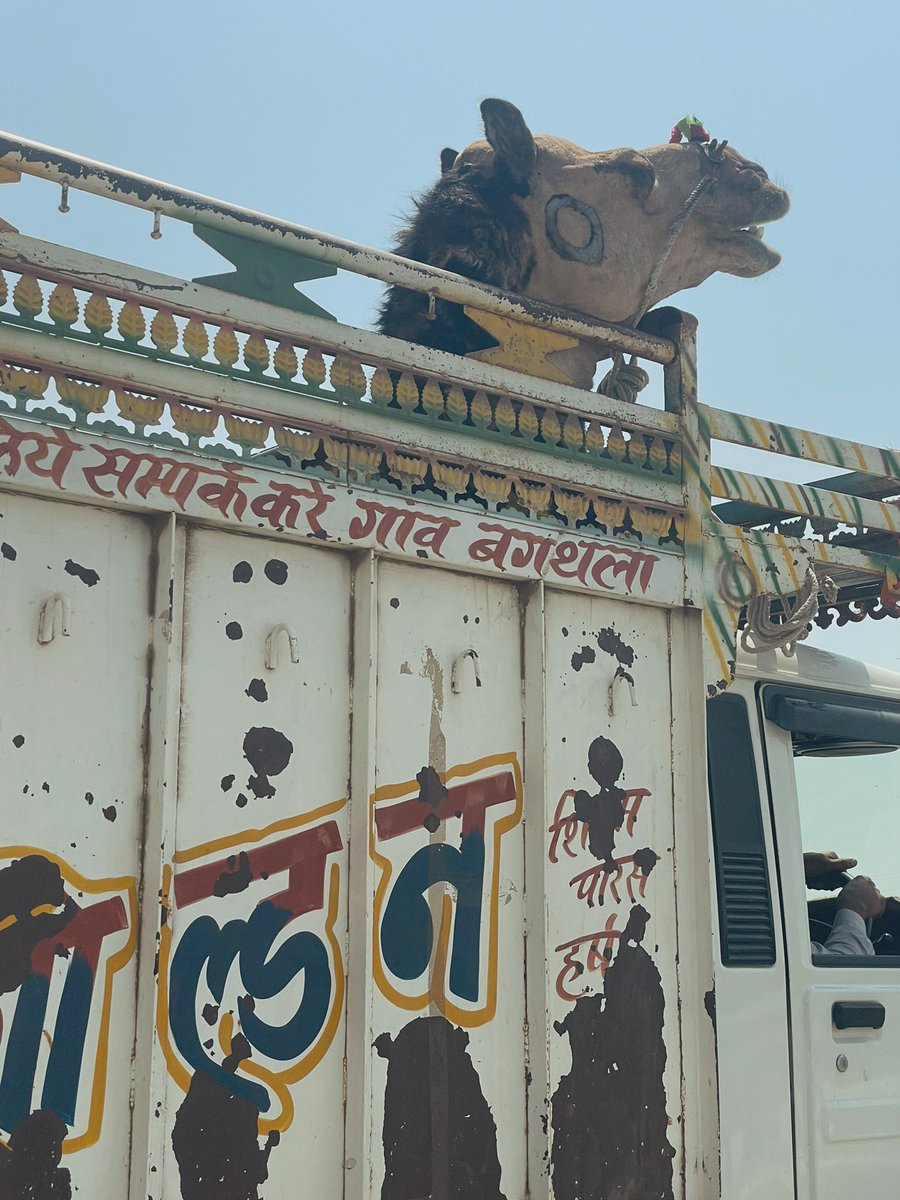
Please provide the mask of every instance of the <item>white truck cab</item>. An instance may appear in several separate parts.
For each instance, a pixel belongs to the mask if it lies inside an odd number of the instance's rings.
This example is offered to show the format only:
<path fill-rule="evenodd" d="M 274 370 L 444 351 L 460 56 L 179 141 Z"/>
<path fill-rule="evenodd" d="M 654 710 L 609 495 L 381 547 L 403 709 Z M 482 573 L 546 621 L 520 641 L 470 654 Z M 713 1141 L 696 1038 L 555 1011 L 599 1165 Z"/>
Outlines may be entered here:
<path fill-rule="evenodd" d="M 708 704 L 710 785 L 714 874 L 718 907 L 716 1005 L 718 1072 L 722 1127 L 722 1193 L 730 1198 L 796 1196 L 835 1200 L 861 1185 L 869 1196 L 895 1196 L 900 1147 L 900 906 L 893 897 L 872 931 L 875 953 L 865 957 L 813 954 L 810 942 L 822 942 L 834 913 L 834 901 L 806 888 L 802 853 L 829 849 L 858 859 L 858 871 L 871 876 L 889 898 L 899 889 L 897 804 L 900 799 L 900 675 L 816 648 L 801 645 L 793 658 L 777 652 L 740 656 L 733 687 Z"/>

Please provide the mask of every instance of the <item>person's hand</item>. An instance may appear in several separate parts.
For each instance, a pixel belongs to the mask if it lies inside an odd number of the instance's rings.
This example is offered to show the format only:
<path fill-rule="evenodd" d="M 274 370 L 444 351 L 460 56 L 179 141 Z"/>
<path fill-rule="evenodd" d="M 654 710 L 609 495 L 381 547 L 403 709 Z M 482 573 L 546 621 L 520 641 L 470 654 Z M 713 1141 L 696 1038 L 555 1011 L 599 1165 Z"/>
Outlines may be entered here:
<path fill-rule="evenodd" d="M 858 859 L 853 858 L 840 858 L 834 851 L 804 853 L 804 870 L 807 883 L 815 879 L 833 872 L 844 872 L 856 867 Z"/>
<path fill-rule="evenodd" d="M 871 879 L 865 876 L 857 876 L 848 883 L 840 893 L 837 899 L 837 909 L 849 909 L 859 914 L 863 919 L 876 918 L 883 914 L 885 907 L 885 899 Z"/>

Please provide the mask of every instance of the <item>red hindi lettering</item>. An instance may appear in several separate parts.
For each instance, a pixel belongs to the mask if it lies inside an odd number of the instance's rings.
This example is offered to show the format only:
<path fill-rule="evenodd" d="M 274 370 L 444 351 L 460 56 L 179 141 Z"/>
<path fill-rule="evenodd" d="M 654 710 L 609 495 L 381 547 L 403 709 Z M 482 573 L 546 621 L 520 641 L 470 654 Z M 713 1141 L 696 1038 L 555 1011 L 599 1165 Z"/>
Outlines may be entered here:
<path fill-rule="evenodd" d="M 122 498 L 126 496 L 128 488 L 139 471 L 145 459 L 153 457 L 121 448 L 112 449 L 92 442 L 91 446 L 101 457 L 102 461 L 95 465 L 82 467 L 82 474 L 93 492 L 99 495 L 109 498 L 114 495 L 114 491 L 104 489 L 98 481 L 108 475 L 117 481 L 115 489 Z M 122 460 L 121 467 L 118 460 Z"/>
<path fill-rule="evenodd" d="M 4 457 L 8 460 L 3 472 L 11 477 L 16 477 L 23 460 L 22 447 L 30 443 L 34 448 L 24 453 L 25 466 L 30 473 L 39 477 L 50 478 L 57 488 L 63 489 L 63 479 L 73 454 L 81 450 L 80 446 L 71 439 L 65 430 L 57 428 L 51 433 L 40 433 L 35 430 L 19 430 L 0 417 L 0 434 L 6 441 L 0 441 L 0 458 Z M 50 458 L 48 465 L 44 465 L 44 459 Z"/>
<path fill-rule="evenodd" d="M 234 468 L 226 467 L 224 472 L 216 472 L 216 480 L 203 484 L 197 488 L 196 495 L 201 501 L 227 518 L 231 515 L 229 511 L 233 506 L 234 516 L 240 521 L 243 517 L 248 501 L 241 486 L 254 483 L 249 477 L 240 475 Z"/>
<path fill-rule="evenodd" d="M 548 557 L 555 543 L 550 535 L 540 535 L 503 525 L 487 522 L 479 522 L 478 528 L 485 533 L 499 536 L 476 539 L 470 543 L 468 554 L 473 561 L 491 563 L 504 573 L 507 568 L 507 556 L 509 565 L 518 570 L 532 568 L 535 574 L 541 575 Z"/>
<path fill-rule="evenodd" d="M 145 499 L 151 491 L 157 488 L 166 496 L 175 500 L 179 508 L 183 511 L 201 473 L 205 473 L 205 468 L 191 463 L 185 463 L 171 458 L 143 455 L 142 460 L 143 471 L 134 483 L 134 490 Z"/>
<path fill-rule="evenodd" d="M 451 529 L 461 524 L 458 520 L 444 516 L 434 516 L 430 514 L 417 513 L 417 527 L 414 531 L 412 538 L 413 544 L 425 550 L 430 550 L 438 557 L 443 557 L 442 551 L 444 542 Z"/>
<path fill-rule="evenodd" d="M 176 873 L 174 890 L 176 904 L 180 909 L 211 897 L 227 894 L 228 876 L 239 870 L 249 874 L 252 881 L 288 872 L 287 886 L 277 894 L 265 893 L 264 900 L 298 918 L 308 912 L 323 910 L 325 903 L 325 870 L 327 857 L 344 849 L 337 822 L 330 820 L 321 824 L 304 828 L 288 836 L 266 844 L 251 847 Z"/>
<path fill-rule="evenodd" d="M 577 840 L 579 831 L 579 821 L 573 812 L 564 817 L 562 814 L 563 807 L 574 797 L 574 790 L 570 789 L 562 794 L 557 804 L 553 821 L 546 831 L 552 835 L 548 855 L 549 861 L 554 864 L 558 862 L 557 849 L 561 837 L 564 852 L 570 857 L 577 857 L 576 852 L 571 849 L 572 844 Z M 584 846 L 588 825 L 584 824 L 581 829 L 582 839 L 582 846 Z"/>
<path fill-rule="evenodd" d="M 387 539 L 393 532 L 394 542 L 400 550 L 404 550 L 408 538 L 412 532 L 416 517 L 415 512 L 404 508 L 387 506 L 375 501 L 367 501 L 360 498 L 356 503 L 358 509 L 365 511 L 365 520 L 355 515 L 348 527 L 348 536 L 354 540 L 361 540 L 375 534 L 376 543 L 383 548 L 387 549 Z M 394 528 L 399 523 L 399 528 Z"/>
<path fill-rule="evenodd" d="M 296 529 L 301 517 L 305 518 L 310 533 L 318 537 L 325 537 L 326 533 L 319 520 L 336 497 L 327 493 L 318 481 L 312 481 L 309 486 L 301 487 L 272 480 L 268 480 L 271 492 L 254 498 L 249 505 L 254 515 L 264 517 L 272 528 Z M 313 502 L 307 507 L 303 506 L 306 501 Z"/>
<path fill-rule="evenodd" d="M 611 590 L 615 584 L 605 582 L 603 576 L 608 570 L 614 579 L 624 574 L 625 588 L 629 594 L 633 594 L 636 581 L 640 584 L 643 594 L 647 591 L 658 556 L 652 555 L 645 552 L 626 548 L 604 547 L 603 557 L 592 566 L 591 575 L 598 586 Z M 589 545 L 585 541 L 581 545 Z"/>

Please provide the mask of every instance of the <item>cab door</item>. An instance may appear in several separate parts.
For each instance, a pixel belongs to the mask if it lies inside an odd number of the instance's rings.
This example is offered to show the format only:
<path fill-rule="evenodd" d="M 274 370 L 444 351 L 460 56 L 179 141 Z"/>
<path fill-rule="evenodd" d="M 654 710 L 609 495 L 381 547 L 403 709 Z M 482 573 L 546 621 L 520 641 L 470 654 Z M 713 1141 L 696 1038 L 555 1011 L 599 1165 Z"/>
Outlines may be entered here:
<path fill-rule="evenodd" d="M 867 1200 L 895 1200 L 900 1153 L 900 928 L 896 928 L 895 900 L 889 900 L 885 917 L 874 924 L 875 953 L 855 956 L 813 953 L 807 903 L 824 893 L 806 890 L 802 853 L 827 849 L 859 860 L 853 874 L 868 874 L 888 897 L 900 890 L 898 783 L 900 776 L 900 703 L 803 688 L 768 685 L 759 690 L 758 703 L 764 729 L 784 919 L 793 1089 L 797 1193 L 800 1200 L 842 1200 L 863 1185 Z M 827 927 L 812 930 L 817 942 L 827 937 Z"/>

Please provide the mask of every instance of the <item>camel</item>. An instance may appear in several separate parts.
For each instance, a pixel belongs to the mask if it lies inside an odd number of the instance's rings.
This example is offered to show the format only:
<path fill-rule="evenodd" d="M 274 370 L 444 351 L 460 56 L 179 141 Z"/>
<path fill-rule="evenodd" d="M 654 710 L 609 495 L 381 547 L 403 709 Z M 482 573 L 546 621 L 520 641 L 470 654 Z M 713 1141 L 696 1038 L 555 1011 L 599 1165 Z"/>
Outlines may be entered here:
<path fill-rule="evenodd" d="M 508 291 L 607 321 L 635 327 L 651 305 L 683 289 L 695 287 L 717 271 L 748 278 L 761 275 L 777 266 L 781 256 L 762 241 L 762 225 L 784 217 L 790 205 L 788 193 L 771 182 L 764 169 L 723 142 L 709 141 L 701 126 L 695 139 L 637 150 L 588 151 L 560 137 L 532 134 L 518 108 L 502 99 L 486 99 L 481 106 L 485 136 L 458 153 L 448 148 L 441 153 L 441 177 L 417 203 L 413 220 L 399 235 L 396 253 Z M 496 344 L 458 305 L 438 300 L 430 306 L 427 296 L 392 285 L 383 301 L 378 326 L 384 334 L 459 354 L 476 354 Z M 552 355 L 568 380 L 580 387 L 591 387 L 597 361 L 608 356 L 600 339 Z"/>

